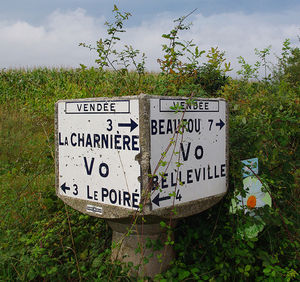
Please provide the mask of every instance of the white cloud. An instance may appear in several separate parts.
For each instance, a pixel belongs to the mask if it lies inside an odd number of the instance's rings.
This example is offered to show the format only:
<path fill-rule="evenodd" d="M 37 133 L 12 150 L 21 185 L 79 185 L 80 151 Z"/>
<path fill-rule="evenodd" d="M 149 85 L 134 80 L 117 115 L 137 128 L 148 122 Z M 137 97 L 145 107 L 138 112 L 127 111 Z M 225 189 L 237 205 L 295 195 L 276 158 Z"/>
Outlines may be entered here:
<path fill-rule="evenodd" d="M 79 42 L 95 43 L 97 39 L 105 36 L 106 27 L 104 26 L 105 18 L 96 19 L 90 16 L 81 8 L 67 12 L 56 11 L 47 18 L 42 26 L 34 26 L 26 22 L 0 22 L 0 68 L 45 66 L 54 67 L 78 67 L 80 63 L 92 66 L 97 54 L 91 52 L 87 49 L 78 46 Z M 193 39 L 201 50 L 207 50 L 211 47 L 219 46 L 219 49 L 226 51 L 226 56 L 237 70 L 237 57 L 241 55 L 251 63 L 255 62 L 254 48 L 262 49 L 272 44 L 272 52 L 279 54 L 283 41 L 287 38 L 295 38 L 300 33 L 299 26 L 295 24 L 299 21 L 296 11 L 290 11 L 279 14 L 261 14 L 227 13 L 213 15 L 206 17 L 200 14 L 196 14 L 189 19 L 194 22 L 190 30 L 181 32 L 184 39 L 188 40 Z M 122 36 L 122 40 L 145 53 L 148 58 L 147 63 L 148 70 L 158 70 L 157 58 L 162 58 L 161 45 L 164 41 L 161 37 L 162 33 L 166 33 L 173 27 L 173 16 L 165 13 L 155 17 L 150 21 L 144 22 L 140 25 L 130 27 Z"/>
<path fill-rule="evenodd" d="M 90 53 L 86 49 L 77 46 L 81 42 L 95 42 L 98 36 L 104 33 L 103 27 L 104 19 L 97 20 L 88 16 L 85 11 L 81 9 L 79 9 L 65 13 L 61 13 L 60 11 L 56 11 L 47 18 L 44 25 L 37 27 L 21 21 L 13 23 L 4 22 L 0 22 L 0 37 L 1 41 L 0 50 L 0 68 L 49 66 L 58 67 L 78 67 L 80 63 L 92 64 L 93 60 Z"/>

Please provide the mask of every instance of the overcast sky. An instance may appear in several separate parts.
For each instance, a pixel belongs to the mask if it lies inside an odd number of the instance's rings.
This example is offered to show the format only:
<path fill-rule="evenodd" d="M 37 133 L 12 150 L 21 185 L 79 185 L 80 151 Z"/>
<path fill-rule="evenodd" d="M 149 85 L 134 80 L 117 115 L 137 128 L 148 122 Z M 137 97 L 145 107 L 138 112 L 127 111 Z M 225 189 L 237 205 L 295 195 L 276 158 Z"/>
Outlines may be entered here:
<path fill-rule="evenodd" d="M 218 47 L 226 52 L 226 57 L 238 71 L 237 56 L 244 56 L 251 64 L 256 61 L 254 48 L 262 49 L 272 44 L 272 53 L 279 54 L 284 40 L 289 37 L 292 43 L 299 46 L 297 35 L 300 35 L 300 0 L 183 0 L 123 0 L 117 1 L 99 0 L 0 0 L 0 68 L 29 67 L 45 66 L 50 67 L 78 67 L 81 63 L 92 67 L 97 54 L 77 45 L 81 42 L 94 45 L 97 39 L 106 37 L 106 30 L 104 23 L 113 19 L 111 11 L 115 2 L 120 10 L 130 12 L 132 16 L 126 25 L 127 32 L 123 34 L 122 41 L 147 54 L 147 70 L 158 70 L 157 58 L 162 58 L 161 45 L 166 42 L 160 35 L 169 32 L 174 25 L 173 20 L 188 13 L 197 7 L 197 10 L 188 18 L 188 22 L 193 22 L 191 29 L 180 34 L 184 40 L 193 40 L 198 45 L 200 50 L 207 50 L 211 47 Z M 269 58 L 275 62 L 274 55 Z"/>

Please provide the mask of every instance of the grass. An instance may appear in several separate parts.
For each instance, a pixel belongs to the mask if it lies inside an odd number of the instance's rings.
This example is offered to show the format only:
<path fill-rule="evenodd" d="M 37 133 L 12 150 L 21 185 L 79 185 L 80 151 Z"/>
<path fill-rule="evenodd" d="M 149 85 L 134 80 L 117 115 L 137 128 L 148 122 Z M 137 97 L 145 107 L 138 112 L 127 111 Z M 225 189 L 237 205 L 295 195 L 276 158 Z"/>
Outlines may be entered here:
<path fill-rule="evenodd" d="M 18 70 L 1 71 L 0 76 L 0 255 L 0 281 L 78 281 L 82 280 L 95 281 L 128 281 L 127 272 L 129 268 L 122 269 L 119 263 L 110 263 L 110 245 L 111 231 L 103 220 L 84 215 L 64 205 L 55 195 L 54 152 L 54 103 L 60 99 L 108 96 L 134 95 L 139 93 L 177 95 L 176 79 L 172 85 L 165 76 L 154 74 L 145 75 L 141 80 L 134 72 L 124 77 L 108 72 L 100 72 L 96 69 L 84 70 L 71 70 L 37 69 L 32 71 Z M 299 241 L 298 237 L 299 229 L 298 219 L 299 215 L 299 170 L 296 157 L 299 152 L 299 134 L 297 113 L 299 109 L 299 89 L 297 85 L 292 86 L 284 80 L 277 83 L 248 83 L 231 80 L 218 94 L 230 103 L 230 190 L 227 196 L 216 206 L 200 214 L 182 220 L 175 231 L 176 235 L 175 248 L 178 256 L 167 272 L 157 277 L 159 281 L 177 281 L 181 278 L 207 281 L 241 280 L 274 281 L 274 277 L 280 281 L 291 281 L 300 277 L 297 272 Z M 240 225 L 251 224 L 251 218 L 241 214 L 233 216 L 228 212 L 234 189 L 240 189 L 241 180 L 240 167 L 240 160 L 255 156 L 259 158 L 263 175 L 272 191 L 275 208 L 260 211 L 267 223 L 265 230 L 255 239 L 245 241 L 235 232 Z M 191 87 L 198 90 L 197 85 L 183 86 L 179 92 L 183 94 Z"/>

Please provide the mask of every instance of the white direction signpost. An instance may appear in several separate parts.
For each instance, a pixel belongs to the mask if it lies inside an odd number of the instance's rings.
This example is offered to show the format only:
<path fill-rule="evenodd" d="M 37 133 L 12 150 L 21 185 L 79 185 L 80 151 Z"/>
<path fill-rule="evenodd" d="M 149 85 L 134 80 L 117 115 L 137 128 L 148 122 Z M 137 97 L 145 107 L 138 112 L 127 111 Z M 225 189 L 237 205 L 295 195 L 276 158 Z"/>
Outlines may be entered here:
<path fill-rule="evenodd" d="M 57 124 L 56 128 L 57 158 L 58 174 L 57 179 L 58 193 L 61 198 L 70 198 L 76 200 L 88 201 L 89 205 L 85 205 L 85 211 L 100 215 L 103 214 L 101 204 L 116 206 L 128 209 L 138 209 L 140 200 L 141 188 L 138 179 L 140 175 L 140 166 L 134 157 L 140 152 L 139 137 L 139 99 L 108 100 L 108 98 L 97 100 L 93 99 L 87 100 L 78 100 L 58 101 L 56 107 Z"/>
<path fill-rule="evenodd" d="M 96 98 L 81 100 L 65 100 L 56 102 L 56 192 L 63 201 L 82 212 L 105 218 L 127 218 L 132 211 L 137 211 L 142 203 L 144 215 L 168 217 L 173 205 L 179 206 L 177 217 L 184 217 L 201 211 L 219 201 L 227 190 L 227 174 L 228 169 L 227 156 L 227 113 L 226 102 L 222 99 L 196 99 L 190 104 L 186 104 L 187 99 L 175 97 L 161 97 L 142 94 L 138 96 L 114 98 Z M 183 109 L 176 112 L 174 108 Z"/>
<path fill-rule="evenodd" d="M 226 140 L 227 133 L 226 110 L 226 101 L 219 99 L 215 100 L 211 99 L 196 99 L 192 104 L 186 104 L 186 99 L 150 99 L 150 124 L 151 146 L 150 152 L 151 160 L 151 171 L 153 172 L 157 166 L 158 160 L 162 159 L 152 181 L 159 186 L 151 193 L 152 209 L 154 210 L 172 206 L 220 194 L 225 193 L 227 189 L 226 184 L 227 165 L 226 160 Z M 181 112 L 173 113 L 178 105 L 183 109 Z M 180 122 L 183 126 L 178 131 Z M 169 151 L 165 150 L 169 147 Z"/>
<path fill-rule="evenodd" d="M 147 266 L 147 275 L 151 276 L 160 271 L 164 271 L 175 255 L 170 244 L 164 251 L 163 264 L 156 259 L 161 251 L 144 248 L 145 254 L 136 254 L 136 248 L 146 244 L 148 238 L 155 240 L 168 237 L 159 222 L 171 218 L 176 219 L 199 213 L 217 203 L 226 194 L 228 179 L 228 142 L 227 138 L 228 123 L 226 102 L 222 99 L 195 99 L 189 104 L 187 98 L 152 96 L 142 94 L 138 96 L 106 98 L 96 98 L 76 100 L 63 100 L 56 103 L 55 133 L 56 155 L 56 193 L 66 204 L 86 214 L 107 219 L 113 231 L 113 241 L 117 243 L 122 242 L 126 247 L 112 250 L 112 258 L 121 258 L 124 262 L 133 261 L 136 265 L 146 256 L 154 253 Z M 142 208 L 143 219 L 134 216 Z M 136 226 L 132 228 L 133 218 L 137 219 Z M 134 233 L 128 236 L 128 230 Z"/>

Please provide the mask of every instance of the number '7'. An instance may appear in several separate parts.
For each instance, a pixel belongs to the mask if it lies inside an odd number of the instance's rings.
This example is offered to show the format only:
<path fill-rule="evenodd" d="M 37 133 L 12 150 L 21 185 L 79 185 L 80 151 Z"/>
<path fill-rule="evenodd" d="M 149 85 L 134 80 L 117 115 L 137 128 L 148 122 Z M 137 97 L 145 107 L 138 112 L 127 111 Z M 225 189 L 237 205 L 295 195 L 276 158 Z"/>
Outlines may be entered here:
<path fill-rule="evenodd" d="M 211 131 L 211 128 L 213 123 L 213 119 L 209 119 L 208 122 L 210 123 L 209 127 L 209 131 Z"/>

